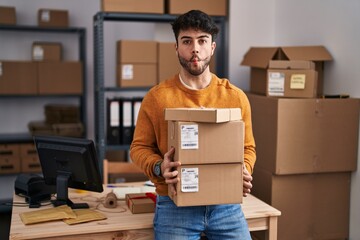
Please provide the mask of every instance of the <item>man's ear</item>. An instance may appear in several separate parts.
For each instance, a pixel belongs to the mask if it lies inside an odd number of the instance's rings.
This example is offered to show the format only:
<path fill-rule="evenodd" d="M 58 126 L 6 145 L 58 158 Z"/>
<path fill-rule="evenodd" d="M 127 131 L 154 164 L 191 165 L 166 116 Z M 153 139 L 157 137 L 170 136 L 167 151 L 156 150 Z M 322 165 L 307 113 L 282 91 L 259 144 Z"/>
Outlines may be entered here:
<path fill-rule="evenodd" d="M 216 42 L 212 42 L 212 48 L 211 55 L 213 55 L 216 48 Z"/>

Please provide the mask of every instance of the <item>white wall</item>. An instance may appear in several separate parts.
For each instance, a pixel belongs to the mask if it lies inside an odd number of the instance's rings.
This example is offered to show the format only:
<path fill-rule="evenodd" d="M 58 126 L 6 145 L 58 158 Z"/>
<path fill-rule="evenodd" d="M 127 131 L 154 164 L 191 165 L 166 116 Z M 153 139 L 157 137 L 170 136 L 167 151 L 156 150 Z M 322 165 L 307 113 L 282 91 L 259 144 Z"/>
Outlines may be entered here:
<path fill-rule="evenodd" d="M 229 72 L 230 79 L 245 90 L 249 90 L 249 69 L 238 65 L 249 46 L 266 46 L 271 45 L 275 46 L 288 45 L 325 45 L 335 60 L 325 64 L 324 94 L 346 93 L 356 98 L 360 98 L 360 70 L 359 63 L 360 49 L 359 45 L 360 39 L 360 29 L 357 25 L 360 21 L 360 1 L 356 0 L 341 1 L 337 0 L 316 0 L 308 1 L 286 0 L 260 0 L 256 1 L 240 0 L 230 0 L 231 5 L 230 18 L 230 51 L 229 56 L 230 68 Z M 350 239 L 355 240 L 360 239 L 360 230 L 359 226 L 360 220 L 360 173 L 355 171 L 352 175 L 350 213 Z"/>
<path fill-rule="evenodd" d="M 360 14 L 356 14 L 360 9 L 360 0 L 354 0 L 341 1 L 337 0 L 316 0 L 308 1 L 286 0 L 259 0 L 255 1 L 243 0 L 230 0 L 229 33 L 229 79 L 238 86 L 245 90 L 249 90 L 249 68 L 239 65 L 245 53 L 250 46 L 309 45 L 319 44 L 327 46 L 335 60 L 325 65 L 324 93 L 347 93 L 354 97 L 360 97 L 360 68 L 358 63 L 360 35 L 358 24 L 360 20 Z M 85 27 L 87 31 L 87 59 L 88 99 L 88 127 L 89 137 L 93 138 L 94 121 L 93 106 L 93 16 L 100 8 L 100 0 L 64 0 L 58 1 L 52 0 L 0 0 L 0 5 L 16 6 L 17 10 L 18 24 L 36 25 L 36 14 L 38 8 L 61 8 L 70 10 L 70 22 L 71 26 Z M 105 25 L 105 32 L 108 42 L 105 49 L 106 63 L 106 80 L 110 85 L 115 75 L 112 60 L 115 56 L 111 45 L 120 38 L 128 38 L 147 39 L 150 35 L 156 40 L 172 41 L 172 35 L 165 32 L 170 28 L 165 25 L 148 25 L 134 24 L 124 27 L 114 25 L 110 23 Z M 360 239 L 360 228 L 356 227 L 360 224 L 360 173 L 354 172 L 352 177 L 351 202 L 350 239 Z M 30 40 L 21 40 L 16 47 L 8 47 L 10 40 L 3 36 L 0 32 L 0 59 L 8 57 L 15 57 L 19 59 L 30 59 L 30 53 L 26 53 Z M 11 123 L 10 129 L 16 129 L 23 124 L 26 131 L 26 123 L 23 119 L 4 119 L 3 110 L 9 103 L 2 104 L 0 100 L 0 133 L 4 130 L 5 120 L 7 125 Z M 71 39 L 65 39 L 67 50 L 65 57 L 69 59 L 75 58 L 76 46 L 73 46 Z M 13 108 L 19 109 L 23 104 L 35 104 L 22 102 Z M 27 111 L 25 115 L 35 115 Z M 41 114 L 38 109 L 36 114 Z"/>

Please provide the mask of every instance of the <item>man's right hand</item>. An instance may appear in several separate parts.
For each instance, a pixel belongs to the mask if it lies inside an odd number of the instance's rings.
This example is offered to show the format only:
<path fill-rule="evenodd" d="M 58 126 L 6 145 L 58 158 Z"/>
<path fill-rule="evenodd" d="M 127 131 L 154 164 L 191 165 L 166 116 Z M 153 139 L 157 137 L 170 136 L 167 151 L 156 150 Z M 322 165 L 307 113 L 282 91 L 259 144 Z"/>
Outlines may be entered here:
<path fill-rule="evenodd" d="M 176 195 L 176 185 L 178 181 L 180 181 L 178 174 L 177 167 L 181 166 L 181 163 L 177 161 L 175 163 L 173 160 L 175 149 L 174 147 L 171 147 L 169 151 L 164 155 L 164 159 L 161 165 L 162 174 L 164 178 L 166 183 L 169 184 L 170 188 L 169 187 L 169 192 L 172 196 Z"/>

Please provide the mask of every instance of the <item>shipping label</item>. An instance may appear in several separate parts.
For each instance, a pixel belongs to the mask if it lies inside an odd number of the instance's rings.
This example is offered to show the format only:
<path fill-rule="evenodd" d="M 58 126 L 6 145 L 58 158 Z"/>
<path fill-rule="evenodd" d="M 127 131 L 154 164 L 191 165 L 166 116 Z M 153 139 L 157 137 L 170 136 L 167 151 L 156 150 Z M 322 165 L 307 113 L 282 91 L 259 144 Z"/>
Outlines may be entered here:
<path fill-rule="evenodd" d="M 199 169 L 197 168 L 182 168 L 181 171 L 181 191 L 184 192 L 199 192 Z"/>
<path fill-rule="evenodd" d="M 181 149 L 198 149 L 199 147 L 198 129 L 198 125 L 197 124 L 194 124 L 190 125 L 181 125 L 180 127 L 181 133 L 180 131 L 181 139 Z"/>
<path fill-rule="evenodd" d="M 268 78 L 268 95 L 271 96 L 284 96 L 285 86 L 285 74 L 280 72 L 270 72 Z"/>
<path fill-rule="evenodd" d="M 134 77 L 133 65 L 131 64 L 124 64 L 123 66 L 122 64 L 122 69 L 121 73 L 123 81 L 124 80 L 132 80 Z"/>

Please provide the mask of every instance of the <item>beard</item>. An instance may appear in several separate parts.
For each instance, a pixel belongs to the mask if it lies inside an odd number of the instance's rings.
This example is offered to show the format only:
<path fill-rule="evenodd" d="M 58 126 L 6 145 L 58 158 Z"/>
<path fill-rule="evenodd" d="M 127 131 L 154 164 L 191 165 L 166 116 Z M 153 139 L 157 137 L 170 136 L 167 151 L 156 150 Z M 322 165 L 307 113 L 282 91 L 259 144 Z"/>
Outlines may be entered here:
<path fill-rule="evenodd" d="M 193 76 L 198 76 L 202 74 L 209 65 L 210 64 L 211 56 L 207 57 L 208 58 L 201 59 L 194 55 L 190 60 L 187 60 L 179 55 L 178 54 L 179 61 L 182 67 Z M 198 60 L 198 67 L 192 67 L 192 62 L 196 57 Z"/>

